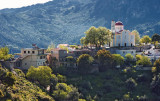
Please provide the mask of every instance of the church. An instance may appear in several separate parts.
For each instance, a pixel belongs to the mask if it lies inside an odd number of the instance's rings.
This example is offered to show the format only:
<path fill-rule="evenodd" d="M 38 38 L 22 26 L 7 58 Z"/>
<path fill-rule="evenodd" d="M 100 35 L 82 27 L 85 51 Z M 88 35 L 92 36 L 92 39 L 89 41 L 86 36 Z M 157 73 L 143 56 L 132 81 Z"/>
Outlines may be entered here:
<path fill-rule="evenodd" d="M 130 47 L 135 46 L 135 34 L 130 32 L 129 30 L 124 30 L 124 26 L 122 22 L 120 21 L 117 22 L 113 21 L 111 23 L 111 29 L 113 37 L 113 39 L 111 43 L 111 47 Z"/>

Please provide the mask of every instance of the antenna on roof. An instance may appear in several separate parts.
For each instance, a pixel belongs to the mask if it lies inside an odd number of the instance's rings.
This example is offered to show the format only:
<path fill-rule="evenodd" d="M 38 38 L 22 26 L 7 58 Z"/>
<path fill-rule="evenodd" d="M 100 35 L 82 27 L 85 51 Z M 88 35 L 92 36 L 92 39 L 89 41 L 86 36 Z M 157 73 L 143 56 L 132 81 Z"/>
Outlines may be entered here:
<path fill-rule="evenodd" d="M 39 48 L 36 44 L 32 44 L 32 47 L 35 49 L 39 49 Z"/>

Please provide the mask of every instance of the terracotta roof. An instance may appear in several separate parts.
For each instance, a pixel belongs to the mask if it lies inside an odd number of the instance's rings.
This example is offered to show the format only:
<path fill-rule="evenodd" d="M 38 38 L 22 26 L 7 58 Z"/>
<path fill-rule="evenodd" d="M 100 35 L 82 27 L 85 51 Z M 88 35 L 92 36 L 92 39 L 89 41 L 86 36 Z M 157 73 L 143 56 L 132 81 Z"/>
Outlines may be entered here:
<path fill-rule="evenodd" d="M 115 25 L 122 25 L 124 24 L 120 21 L 118 21 L 118 23 L 117 21 Z"/>

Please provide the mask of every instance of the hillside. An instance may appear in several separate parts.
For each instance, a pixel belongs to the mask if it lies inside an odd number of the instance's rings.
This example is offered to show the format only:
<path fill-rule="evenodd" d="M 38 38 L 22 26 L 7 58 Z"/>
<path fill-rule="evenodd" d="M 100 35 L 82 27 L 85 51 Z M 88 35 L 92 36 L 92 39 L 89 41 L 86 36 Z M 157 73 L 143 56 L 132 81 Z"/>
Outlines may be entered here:
<path fill-rule="evenodd" d="M 159 18 L 160 11 L 159 0 L 149 1 L 151 0 L 131 0 L 133 1 L 124 0 L 118 1 L 120 0 L 86 0 L 54 0 L 44 4 L 39 4 L 27 7 L 20 8 L 14 9 L 5 9 L 0 11 L 0 45 L 8 45 L 12 49 L 11 51 L 15 52 L 15 50 L 26 47 L 31 47 L 31 44 L 35 43 L 41 47 L 47 47 L 52 40 L 55 44 L 64 43 L 68 43 L 70 44 L 79 43 L 79 39 L 84 35 L 84 33 L 89 27 L 94 26 L 98 27 L 99 26 L 104 26 L 110 29 L 110 24 L 111 20 L 116 20 L 114 21 L 121 20 L 124 24 L 126 29 L 131 29 L 129 30 L 137 29 L 141 35 L 146 34 L 151 35 L 155 33 L 159 33 L 160 31 L 159 26 L 160 28 L 160 22 Z"/>

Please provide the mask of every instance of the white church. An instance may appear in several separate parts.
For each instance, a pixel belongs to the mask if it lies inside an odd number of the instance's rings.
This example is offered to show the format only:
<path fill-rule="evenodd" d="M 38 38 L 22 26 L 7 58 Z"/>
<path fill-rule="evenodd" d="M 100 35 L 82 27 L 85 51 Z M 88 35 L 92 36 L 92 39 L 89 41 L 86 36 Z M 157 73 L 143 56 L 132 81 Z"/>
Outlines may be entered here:
<path fill-rule="evenodd" d="M 110 45 L 111 49 L 115 50 L 116 55 L 117 54 L 119 54 L 124 57 L 125 57 L 125 55 L 129 53 L 133 55 L 135 58 L 136 51 L 133 47 L 135 46 L 135 33 L 131 33 L 129 30 L 125 30 L 124 27 L 123 23 L 120 21 L 117 22 L 113 21 L 111 23 L 111 29 L 113 37 L 112 41 Z M 122 47 L 120 48 L 115 48 L 117 47 Z"/>
<path fill-rule="evenodd" d="M 113 21 L 111 23 L 111 30 L 113 35 L 113 39 L 111 43 L 111 47 L 130 47 L 135 46 L 135 34 L 130 32 L 129 30 L 124 30 L 124 26 L 122 22 L 120 21 L 117 22 Z"/>

